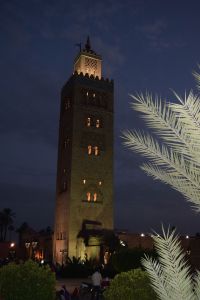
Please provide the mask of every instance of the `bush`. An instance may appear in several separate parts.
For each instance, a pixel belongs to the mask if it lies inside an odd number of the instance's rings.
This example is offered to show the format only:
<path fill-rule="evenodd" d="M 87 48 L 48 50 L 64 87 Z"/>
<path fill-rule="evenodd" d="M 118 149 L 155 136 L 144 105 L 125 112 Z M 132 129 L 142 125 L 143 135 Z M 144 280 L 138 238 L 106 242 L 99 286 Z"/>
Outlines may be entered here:
<path fill-rule="evenodd" d="M 82 261 L 81 258 L 72 257 L 72 259 L 68 257 L 66 263 L 66 265 L 62 267 L 60 272 L 60 276 L 64 278 L 85 278 L 92 274 L 94 265 L 94 262 L 91 260 L 86 260 Z"/>
<path fill-rule="evenodd" d="M 5 300 L 55 300 L 55 277 L 54 275 L 48 266 L 42 267 L 30 260 L 26 262 L 19 264 L 11 263 L 1 268 L 0 269 L 0 296 Z"/>
<path fill-rule="evenodd" d="M 111 285 L 110 286 L 104 293 L 105 299 L 108 300 L 154 300 L 156 299 L 156 295 L 150 285 L 150 282 L 148 277 L 145 271 L 143 271 L 140 269 L 137 269 L 126 272 L 122 272 L 121 274 L 116 275 L 114 279 L 111 281 Z"/>
<path fill-rule="evenodd" d="M 142 268 L 141 260 L 144 255 L 145 254 L 154 258 L 157 256 L 154 250 L 145 249 L 139 248 L 127 249 L 127 248 L 113 254 L 111 257 L 111 265 L 112 263 L 114 269 L 118 272 L 125 272 L 134 269 L 138 268 Z"/>

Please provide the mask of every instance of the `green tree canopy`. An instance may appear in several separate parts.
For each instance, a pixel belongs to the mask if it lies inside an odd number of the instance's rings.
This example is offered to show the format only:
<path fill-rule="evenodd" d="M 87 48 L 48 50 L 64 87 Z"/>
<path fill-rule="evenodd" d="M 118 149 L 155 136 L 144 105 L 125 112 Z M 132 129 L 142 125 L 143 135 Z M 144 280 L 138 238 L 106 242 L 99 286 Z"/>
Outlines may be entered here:
<path fill-rule="evenodd" d="M 115 277 L 111 282 L 111 284 L 109 288 L 105 291 L 104 295 L 106 300 L 156 300 L 156 295 L 150 285 L 150 281 L 146 273 L 140 269 L 137 269 L 126 272 L 123 272 L 115 276 Z"/>
<path fill-rule="evenodd" d="M 1 268 L 0 269 L 0 296 L 5 300 L 55 300 L 55 276 L 48 266 L 40 266 L 36 263 L 30 260 L 20 264 L 11 263 Z"/>

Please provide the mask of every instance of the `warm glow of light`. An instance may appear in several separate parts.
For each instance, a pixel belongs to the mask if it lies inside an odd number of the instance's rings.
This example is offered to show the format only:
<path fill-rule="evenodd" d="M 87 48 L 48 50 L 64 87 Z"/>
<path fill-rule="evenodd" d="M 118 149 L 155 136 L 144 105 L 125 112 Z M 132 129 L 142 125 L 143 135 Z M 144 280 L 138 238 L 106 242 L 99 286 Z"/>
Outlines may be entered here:
<path fill-rule="evenodd" d="M 145 237 L 145 234 L 143 233 L 142 232 L 140 236 L 142 237 Z"/>
<path fill-rule="evenodd" d="M 88 92 L 86 94 L 88 97 Z"/>
<path fill-rule="evenodd" d="M 63 185 L 63 189 L 65 190 L 67 186 L 66 182 L 64 182 Z"/>
<path fill-rule="evenodd" d="M 11 248 L 15 247 L 15 243 L 11 243 L 10 246 Z"/>
<path fill-rule="evenodd" d="M 30 242 L 26 242 L 25 245 L 26 248 L 28 249 L 30 246 Z"/>
<path fill-rule="evenodd" d="M 89 116 L 87 119 L 87 127 L 90 127 L 91 125 L 91 118 Z"/>
<path fill-rule="evenodd" d="M 190 236 L 186 235 L 186 239 L 189 239 L 189 237 Z"/>
<path fill-rule="evenodd" d="M 186 252 L 188 256 L 189 255 L 191 254 L 191 250 L 187 250 Z"/>
<path fill-rule="evenodd" d="M 99 183 L 98 183 L 100 187 L 102 184 L 102 182 L 100 180 Z"/>
<path fill-rule="evenodd" d="M 94 94 L 96 93 L 93 93 L 93 97 L 94 99 L 96 95 Z"/>
<path fill-rule="evenodd" d="M 122 240 L 121 241 L 120 239 L 120 243 L 124 248 L 125 244 Z"/>
<path fill-rule="evenodd" d="M 96 121 L 96 128 L 99 128 L 100 126 L 100 120 L 98 118 Z"/>
<path fill-rule="evenodd" d="M 38 243 L 39 242 L 33 241 L 32 243 L 32 247 L 35 248 L 36 248 L 36 247 Z"/>
<path fill-rule="evenodd" d="M 98 146 L 95 146 L 94 148 L 94 152 L 95 156 L 99 155 L 99 151 Z"/>
<path fill-rule="evenodd" d="M 83 179 L 83 184 L 87 183 L 86 182 L 86 179 Z"/>
<path fill-rule="evenodd" d="M 91 193 L 89 192 L 87 192 L 87 201 L 90 202 L 91 200 Z"/>
<path fill-rule="evenodd" d="M 88 155 L 91 155 L 92 153 L 92 146 L 90 145 L 88 145 Z"/>
<path fill-rule="evenodd" d="M 94 193 L 93 198 L 94 202 L 98 201 L 97 200 L 97 193 Z"/>

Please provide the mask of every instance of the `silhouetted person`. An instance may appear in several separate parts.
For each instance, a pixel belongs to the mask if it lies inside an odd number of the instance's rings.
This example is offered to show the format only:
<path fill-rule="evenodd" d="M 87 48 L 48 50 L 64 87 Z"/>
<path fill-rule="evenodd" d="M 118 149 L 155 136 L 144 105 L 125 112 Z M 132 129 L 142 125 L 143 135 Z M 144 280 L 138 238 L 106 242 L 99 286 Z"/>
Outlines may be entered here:
<path fill-rule="evenodd" d="M 98 267 L 92 275 L 92 282 L 93 286 L 92 295 L 92 300 L 98 300 L 99 298 L 100 289 L 101 289 L 102 276 L 100 272 L 100 270 Z"/>

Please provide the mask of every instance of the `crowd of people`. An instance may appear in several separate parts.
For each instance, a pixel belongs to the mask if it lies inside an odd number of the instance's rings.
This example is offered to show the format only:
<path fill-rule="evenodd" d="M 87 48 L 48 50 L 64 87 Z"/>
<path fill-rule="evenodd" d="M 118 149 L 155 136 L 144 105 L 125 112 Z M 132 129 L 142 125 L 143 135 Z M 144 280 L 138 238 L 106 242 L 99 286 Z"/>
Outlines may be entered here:
<path fill-rule="evenodd" d="M 81 300 L 83 296 L 83 294 L 85 298 L 86 293 L 89 297 L 90 295 L 89 299 L 94 300 L 100 300 L 100 294 L 101 296 L 103 290 L 108 287 L 110 282 L 109 278 L 107 278 L 103 279 L 101 273 L 100 268 L 96 268 L 91 277 L 91 283 L 86 282 L 81 284 L 81 285 L 78 289 L 77 286 L 71 294 L 70 294 L 65 285 L 62 285 L 60 290 L 57 293 L 57 300 Z"/>

